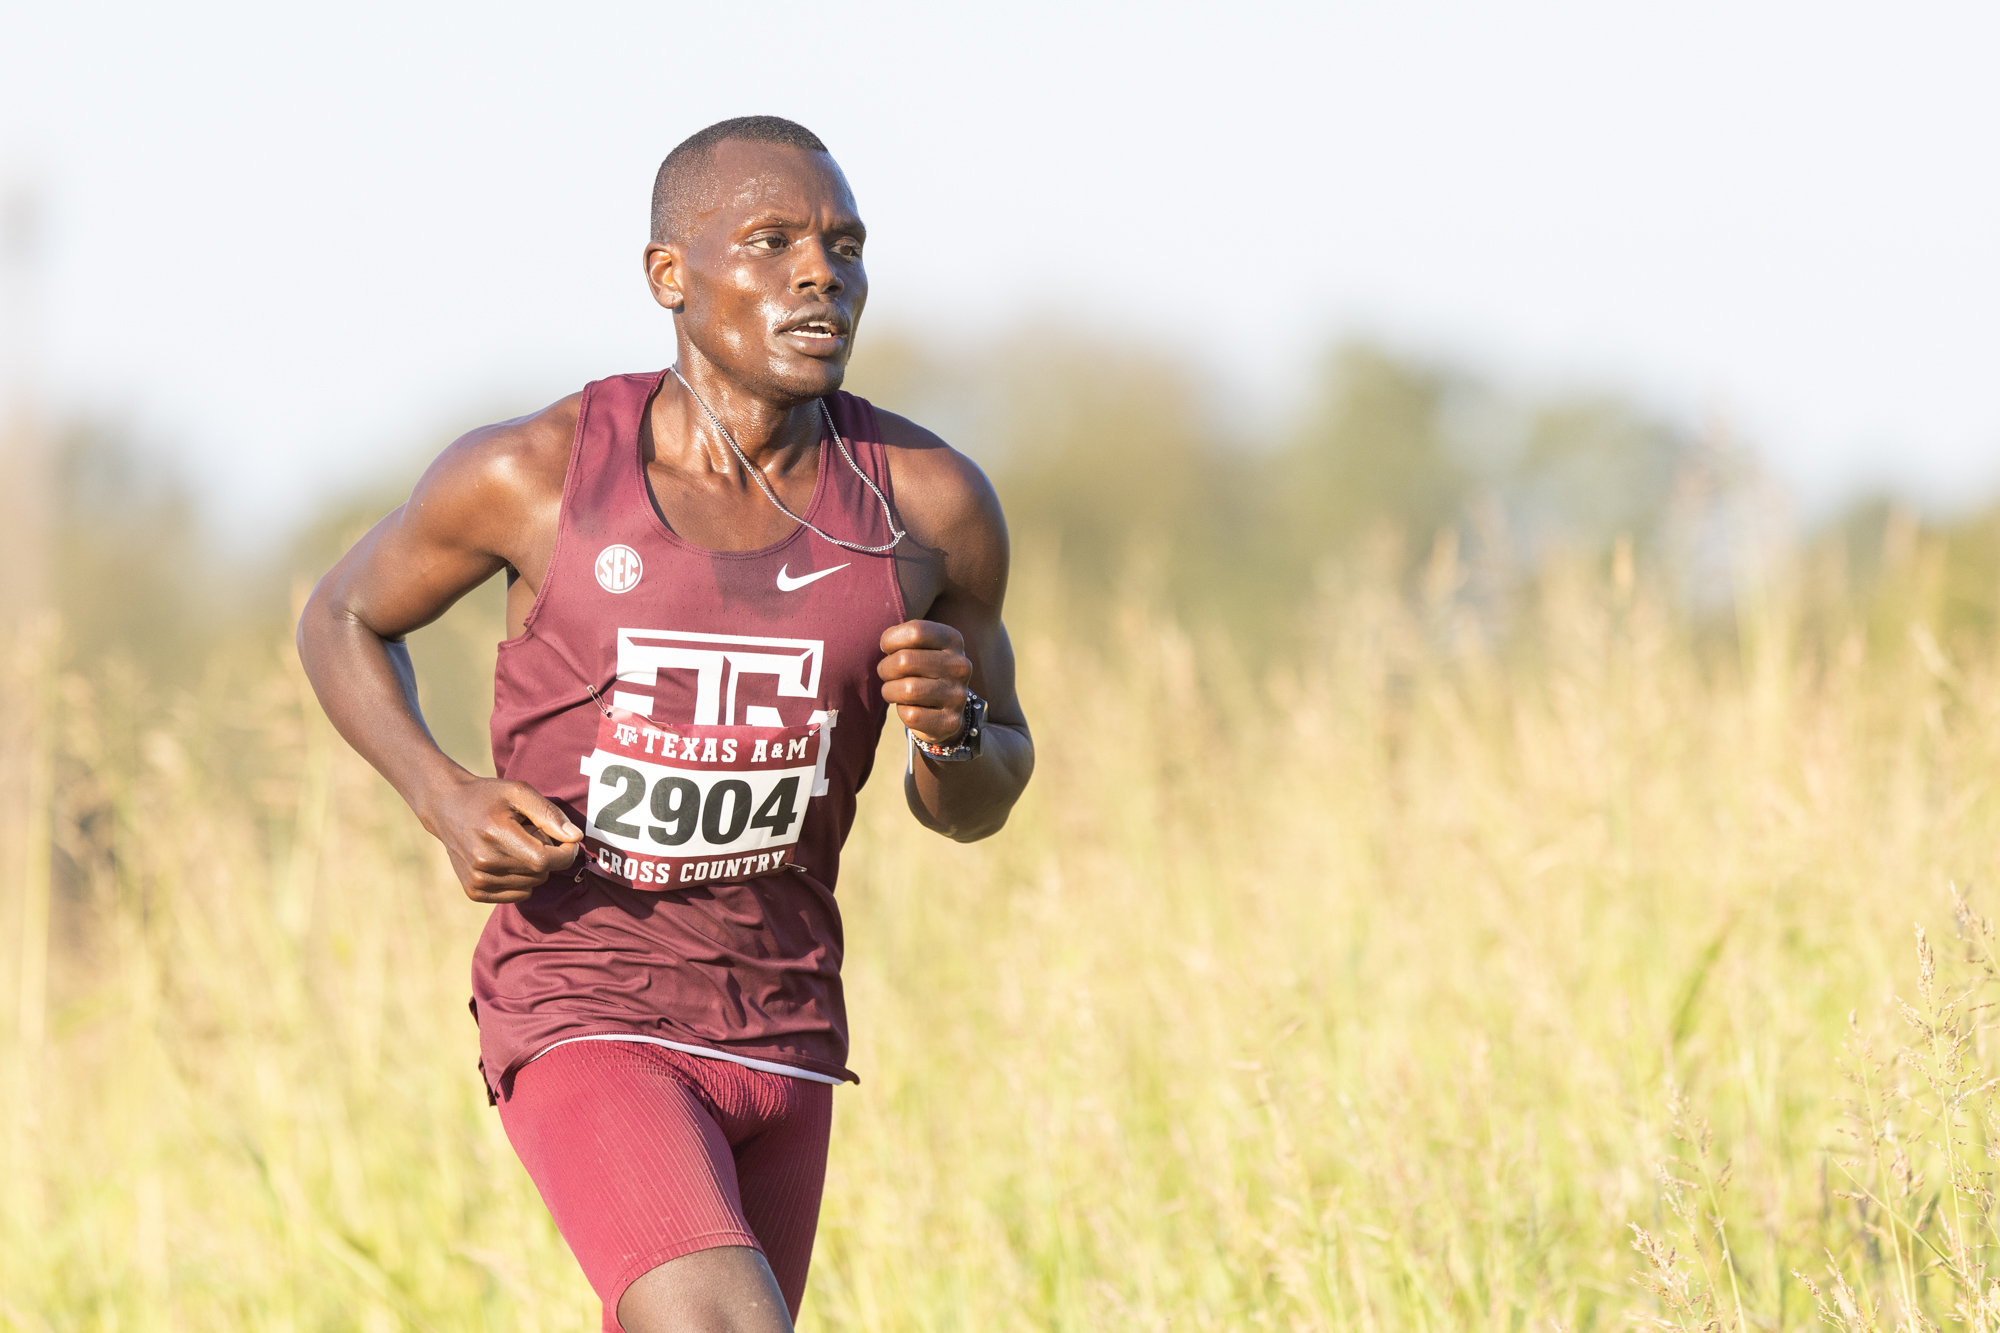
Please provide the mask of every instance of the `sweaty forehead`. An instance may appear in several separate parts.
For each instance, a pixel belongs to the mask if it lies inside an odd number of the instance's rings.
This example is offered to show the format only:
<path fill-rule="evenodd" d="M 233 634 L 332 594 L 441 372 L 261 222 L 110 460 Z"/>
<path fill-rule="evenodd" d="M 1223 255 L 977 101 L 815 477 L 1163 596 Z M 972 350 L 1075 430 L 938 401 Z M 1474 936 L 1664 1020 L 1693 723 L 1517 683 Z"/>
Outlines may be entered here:
<path fill-rule="evenodd" d="M 770 211 L 787 215 L 798 214 L 800 222 L 827 212 L 852 217 L 856 211 L 851 191 L 841 171 L 829 154 L 778 144 L 731 139 L 717 144 L 703 174 L 701 197 L 688 218 L 702 230 L 717 224 L 727 227 L 746 214 Z"/>

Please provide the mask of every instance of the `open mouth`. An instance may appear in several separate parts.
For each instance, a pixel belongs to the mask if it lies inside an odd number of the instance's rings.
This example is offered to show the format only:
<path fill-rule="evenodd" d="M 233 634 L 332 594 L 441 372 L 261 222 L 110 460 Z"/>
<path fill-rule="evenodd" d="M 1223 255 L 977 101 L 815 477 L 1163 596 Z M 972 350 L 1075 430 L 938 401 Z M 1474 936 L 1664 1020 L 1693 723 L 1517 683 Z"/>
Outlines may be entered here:
<path fill-rule="evenodd" d="M 839 339 L 842 335 L 840 330 L 831 320 L 815 319 L 791 327 L 784 331 L 791 336 L 800 339 L 830 343 Z"/>
<path fill-rule="evenodd" d="M 836 309 L 824 314 L 801 313 L 780 328 L 779 333 L 796 348 L 809 353 L 833 353 L 843 347 L 848 332 L 847 323 Z"/>

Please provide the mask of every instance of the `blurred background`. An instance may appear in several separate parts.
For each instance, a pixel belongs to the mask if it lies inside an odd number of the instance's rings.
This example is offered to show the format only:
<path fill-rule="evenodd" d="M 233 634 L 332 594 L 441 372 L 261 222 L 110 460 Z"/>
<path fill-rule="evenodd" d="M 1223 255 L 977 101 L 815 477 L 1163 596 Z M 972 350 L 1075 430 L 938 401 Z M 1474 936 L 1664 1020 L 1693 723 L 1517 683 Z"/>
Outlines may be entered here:
<path fill-rule="evenodd" d="M 290 625 L 311 584 L 457 434 L 672 356 L 671 326 L 640 278 L 652 173 L 673 144 L 717 118 L 768 111 L 801 120 L 833 147 L 868 219 L 872 292 L 849 385 L 961 445 L 994 476 L 1016 536 L 1011 624 L 1041 767 L 1003 837 L 947 846 L 906 819 L 892 781 L 870 784 L 840 883 L 859 1088 L 843 1092 L 806 1328 L 1614 1328 L 1642 1309 L 1684 1328 L 1877 1327 L 2000 1327 L 1996 1053 L 1973 1026 L 1978 987 L 2000 980 L 2000 932 L 1979 913 L 2000 873 L 2000 78 L 2000 9 L 1967 3 L 855 5 L 0 4 L 0 1328 L 548 1330 L 596 1326 L 592 1300 L 480 1093 L 464 966 L 481 919 L 399 799 L 331 733 L 298 669 Z M 498 580 L 414 637 L 426 715 L 449 751 L 485 769 Z"/>
<path fill-rule="evenodd" d="M 1027 552 L 1059 548 L 1068 584 L 1084 593 L 1140 566 L 1172 594 L 1284 631 L 1283 607 L 1358 543 L 1392 533 L 1413 569 L 1447 533 L 1503 584 L 1552 545 L 1605 550 L 1621 535 L 1664 554 L 1692 598 L 1721 603 L 1749 552 L 1774 542 L 1847 540 L 1864 575 L 1888 525 L 1924 524 L 1975 540 L 2000 483 L 2000 154 L 2000 84 L 1988 77 L 2000 21 L 1981 5 L 1705 4 L 1626 8 L 1549 4 L 1015 6 L 1001 12 L 871 4 L 809 22 L 689 6 L 354 5 L 315 11 L 232 5 L 7 5 L 0 51 L 0 185 L 5 187 L 5 396 L 14 595 L 61 605 L 74 654 L 135 651 L 184 676 L 233 625 L 286 616 L 293 595 L 460 430 L 535 409 L 598 375 L 664 364 L 672 337 L 638 270 L 652 169 L 679 138 L 723 115 L 773 111 L 814 127 L 845 165 L 869 221 L 872 292 L 851 386 L 938 429 L 995 474 Z"/>

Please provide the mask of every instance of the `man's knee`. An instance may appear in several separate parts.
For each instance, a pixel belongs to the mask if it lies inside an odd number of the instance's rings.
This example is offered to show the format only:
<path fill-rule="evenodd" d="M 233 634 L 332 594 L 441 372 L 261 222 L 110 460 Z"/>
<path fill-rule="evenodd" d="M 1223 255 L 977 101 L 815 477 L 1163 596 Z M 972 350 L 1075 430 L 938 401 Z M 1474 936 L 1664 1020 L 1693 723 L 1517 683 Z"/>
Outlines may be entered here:
<path fill-rule="evenodd" d="M 617 1319 L 627 1333 L 794 1333 L 782 1292 L 762 1252 L 746 1246 L 725 1246 L 693 1252 L 658 1266 L 631 1283 L 618 1302 Z"/>

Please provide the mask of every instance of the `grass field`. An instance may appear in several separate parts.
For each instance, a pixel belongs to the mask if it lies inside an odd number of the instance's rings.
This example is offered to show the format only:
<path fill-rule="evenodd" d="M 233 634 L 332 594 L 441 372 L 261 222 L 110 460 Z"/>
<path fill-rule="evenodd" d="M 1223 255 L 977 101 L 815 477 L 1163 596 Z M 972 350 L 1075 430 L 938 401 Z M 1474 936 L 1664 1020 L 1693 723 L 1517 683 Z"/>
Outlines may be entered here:
<path fill-rule="evenodd" d="M 1981 1026 L 1982 924 L 1955 922 L 1951 884 L 1993 911 L 2000 835 L 2000 659 L 1930 630 L 1921 589 L 1892 617 L 1778 589 L 1741 607 L 1733 635 L 1696 635 L 1622 563 L 1556 568 L 1496 653 L 1444 596 L 1412 604 L 1366 576 L 1332 584 L 1302 615 L 1301 648 L 1271 657 L 1179 625 L 1136 592 L 1085 633 L 1047 571 L 1021 577 L 1017 638 L 1041 767 L 1006 833 L 966 848 L 924 835 L 904 813 L 887 747 L 842 874 L 858 1086 L 838 1093 L 831 1173 L 805 1329 L 1622 1329 L 1635 1313 L 1679 1327 L 1810 1328 L 1825 1309 L 1894 1325 L 1993 1328 L 1989 1170 L 1991 1038 Z M 482 918 L 394 796 L 329 732 L 281 641 L 219 661 L 201 690 L 159 698 L 135 675 L 58 673 L 48 629 L 10 642 L 0 703 L 5 828 L 0 1326 L 29 1330 L 589 1329 L 597 1310 L 482 1098 L 466 1001 L 468 954 Z M 1926 927 L 1937 974 L 1922 969 L 1914 924 Z"/>

